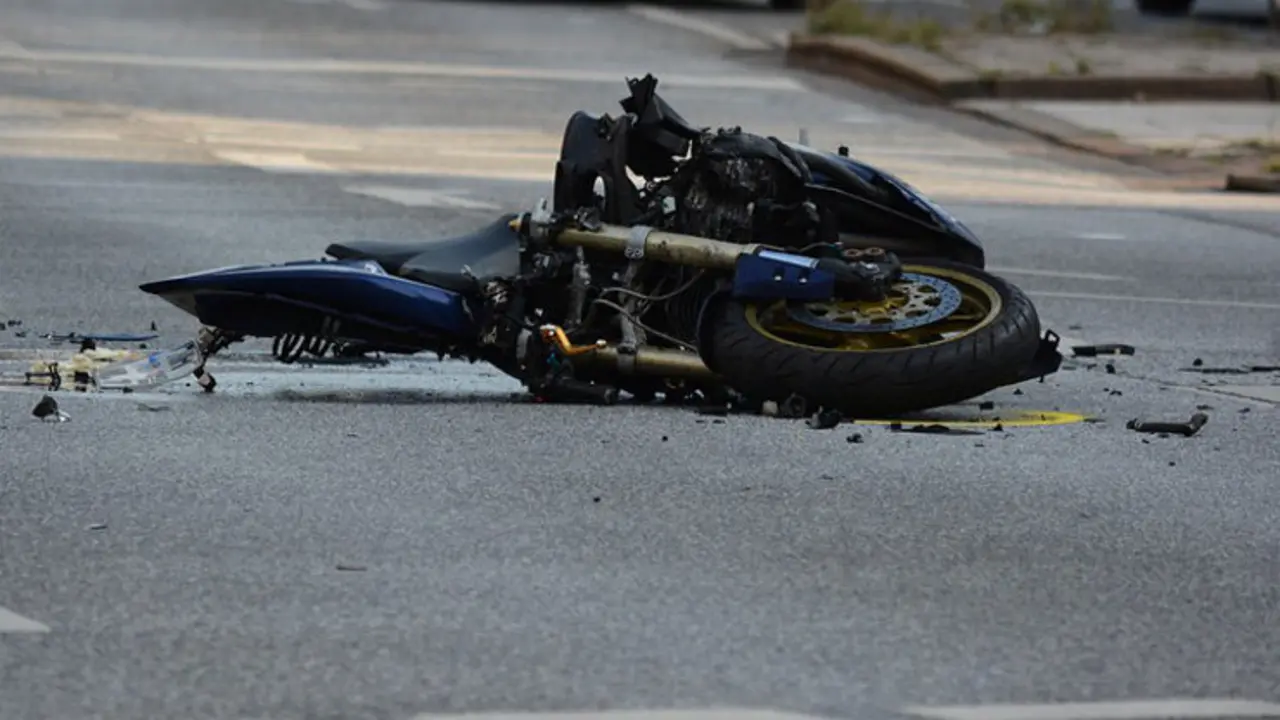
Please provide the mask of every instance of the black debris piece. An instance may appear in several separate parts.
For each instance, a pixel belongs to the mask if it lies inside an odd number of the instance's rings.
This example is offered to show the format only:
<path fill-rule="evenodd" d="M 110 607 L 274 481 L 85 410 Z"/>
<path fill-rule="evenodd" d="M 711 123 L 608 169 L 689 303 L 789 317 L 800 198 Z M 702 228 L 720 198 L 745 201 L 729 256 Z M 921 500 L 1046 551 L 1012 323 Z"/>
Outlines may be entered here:
<path fill-rule="evenodd" d="M 87 529 L 91 531 L 99 531 L 107 529 L 108 525 L 105 523 L 96 523 L 89 525 Z"/>
<path fill-rule="evenodd" d="M 1118 390 L 1111 390 L 1108 395 L 1115 396 L 1121 396 L 1123 395 L 1122 391 Z"/>
<path fill-rule="evenodd" d="M 1195 435 L 1208 422 L 1208 416 L 1200 411 L 1191 416 L 1190 420 L 1186 422 L 1145 421 L 1140 419 L 1132 419 L 1125 425 L 1129 429 L 1137 432 L 1158 434 L 1166 437 L 1171 434 L 1176 434 L 1188 437 Z"/>
<path fill-rule="evenodd" d="M 838 410 L 824 409 L 819 409 L 818 412 L 808 418 L 806 422 L 807 426 L 812 429 L 831 429 L 837 427 L 842 419 L 842 415 Z"/>
<path fill-rule="evenodd" d="M 1251 412 L 1251 408 L 1247 407 L 1243 407 L 1245 408 L 1241 408 L 1238 412 L 1241 414 L 1245 414 Z"/>
<path fill-rule="evenodd" d="M 1217 367 L 1194 366 L 1179 369 L 1184 372 L 1192 372 L 1210 375 L 1245 375 L 1253 372 L 1251 369 L 1238 367 Z"/>
<path fill-rule="evenodd" d="M 1116 369 L 1113 363 L 1107 363 L 1105 366 L 1105 370 L 1107 374 L 1116 374 Z"/>
<path fill-rule="evenodd" d="M 989 410 L 994 409 L 995 405 L 994 401 L 983 401 L 979 403 L 979 410 Z"/>
<path fill-rule="evenodd" d="M 904 428 L 900 424 L 893 430 L 897 432 L 906 432 L 924 434 L 957 435 L 983 435 L 980 431 L 955 428 L 940 424 L 935 423 L 933 424 L 919 424 Z"/>
<path fill-rule="evenodd" d="M 1176 462 L 1174 461 L 1169 461 L 1168 464 L 1168 466 L 1172 467 L 1176 466 Z"/>
<path fill-rule="evenodd" d="M 992 428 L 992 432 L 1004 432 L 1004 428 L 1002 423 L 996 423 Z"/>
<path fill-rule="evenodd" d="M 151 405 L 143 403 L 138 403 L 136 408 L 140 411 L 161 412 L 170 410 L 170 406 L 158 405 Z"/>
<path fill-rule="evenodd" d="M 1203 411 L 1208 410 L 1212 410 L 1213 406 L 1206 404 L 1200 404 L 1196 406 L 1197 410 Z"/>
<path fill-rule="evenodd" d="M 1068 325 L 1068 330 L 1081 330 L 1083 329 L 1083 325 L 1077 324 L 1070 324 L 1072 325 Z"/>
<path fill-rule="evenodd" d="M 855 444 L 862 443 L 864 440 L 863 435 L 859 433 L 854 433 L 846 436 L 846 442 L 851 444 Z"/>
<path fill-rule="evenodd" d="M 91 338 L 84 338 L 79 345 L 79 352 L 84 352 L 97 349 L 97 344 L 95 340 Z"/>
<path fill-rule="evenodd" d="M 721 418 L 717 418 L 712 420 L 712 424 L 725 424 L 725 420 Z"/>
<path fill-rule="evenodd" d="M 664 436 L 661 436 L 661 441 L 664 442 L 668 442 L 670 438 L 666 435 L 662 435 Z"/>
<path fill-rule="evenodd" d="M 807 409 L 808 403 L 804 398 L 796 394 L 792 394 L 778 406 L 778 416 L 783 418 L 794 419 L 802 418 L 808 415 Z"/>
<path fill-rule="evenodd" d="M 1192 363 L 1192 367 L 1199 367 L 1203 366 L 1203 359 L 1199 358 L 1195 358 Z"/>
<path fill-rule="evenodd" d="M 1280 365 L 1253 365 L 1249 367 L 1250 372 L 1261 373 L 1265 373 L 1280 372 Z"/>
<path fill-rule="evenodd" d="M 48 395 L 44 395 L 32 410 L 32 415 L 39 419 L 44 420 L 50 417 L 58 417 L 60 413 L 59 406 L 55 399 Z"/>
<path fill-rule="evenodd" d="M 367 567 L 363 565 L 340 563 L 336 565 L 336 569 L 340 571 L 359 572 L 367 571 Z"/>
<path fill-rule="evenodd" d="M 153 332 L 159 331 L 157 325 L 155 321 L 151 321 L 149 329 Z"/>
<path fill-rule="evenodd" d="M 1014 389 L 1013 394 L 1015 395 L 1019 395 L 1019 396 L 1024 394 L 1022 390 L 1020 389 Z"/>
<path fill-rule="evenodd" d="M 593 499 L 593 503 L 597 503 L 601 502 L 601 497 L 599 496 L 594 496 Z"/>
<path fill-rule="evenodd" d="M 1134 355 L 1135 351 L 1134 347 L 1129 345 L 1112 343 L 1106 344 L 1075 346 L 1072 347 L 1073 355 L 1080 357 L 1094 357 L 1100 355 Z"/>

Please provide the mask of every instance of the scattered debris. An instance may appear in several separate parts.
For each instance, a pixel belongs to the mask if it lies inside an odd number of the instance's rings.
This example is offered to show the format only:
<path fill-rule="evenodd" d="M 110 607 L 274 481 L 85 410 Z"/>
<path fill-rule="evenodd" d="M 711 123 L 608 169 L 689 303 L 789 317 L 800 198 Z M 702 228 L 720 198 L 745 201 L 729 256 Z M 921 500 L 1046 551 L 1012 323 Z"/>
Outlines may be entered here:
<path fill-rule="evenodd" d="M 990 410 L 994 409 L 995 405 L 994 401 L 981 401 L 978 406 L 980 410 Z"/>
<path fill-rule="evenodd" d="M 778 407 L 778 416 L 783 418 L 794 419 L 805 418 L 808 414 L 807 410 L 808 404 L 805 398 L 793 393 L 786 398 Z"/>
<path fill-rule="evenodd" d="M 664 436 L 661 436 L 661 441 L 664 442 L 668 442 L 670 438 L 666 435 L 662 435 Z"/>
<path fill-rule="evenodd" d="M 890 427 L 895 432 L 904 432 L 926 434 L 967 435 L 982 435 L 983 433 L 979 431 L 951 427 L 937 423 L 931 424 L 919 424 L 904 428 L 900 423 L 896 423 Z"/>
<path fill-rule="evenodd" d="M 96 523 L 89 525 L 87 529 L 91 531 L 99 531 L 107 529 L 108 525 L 105 523 Z"/>
<path fill-rule="evenodd" d="M 1253 365 L 1242 367 L 1224 367 L 1204 366 L 1198 357 L 1191 367 L 1181 368 L 1180 371 L 1217 375 L 1246 375 L 1250 374 L 1280 372 L 1280 366 L 1262 365 Z"/>
<path fill-rule="evenodd" d="M 1138 419 L 1131 420 L 1125 425 L 1128 429 L 1138 432 L 1156 434 L 1166 437 L 1170 434 L 1178 434 L 1187 437 L 1195 435 L 1208 422 L 1208 416 L 1202 412 L 1197 412 L 1191 416 L 1189 421 L 1184 423 L 1156 421 L 1145 421 Z"/>
<path fill-rule="evenodd" d="M 335 568 L 340 571 L 361 572 L 366 571 L 367 567 L 363 565 L 338 563 Z"/>
<path fill-rule="evenodd" d="M 1014 395 L 1019 395 L 1019 396 L 1024 394 L 1022 390 L 1021 389 L 1017 389 L 1015 388 L 1013 392 Z"/>
<path fill-rule="evenodd" d="M 853 433 L 846 437 L 846 442 L 852 444 L 858 444 L 864 442 L 862 434 L 858 433 Z"/>
<path fill-rule="evenodd" d="M 48 395 L 44 395 L 41 399 L 35 406 L 32 411 L 33 416 L 43 421 L 51 417 L 58 422 L 64 422 L 70 420 L 70 416 L 60 409 L 55 399 Z"/>
<path fill-rule="evenodd" d="M 593 499 L 593 503 L 597 503 L 601 502 L 601 496 L 594 496 Z"/>
<path fill-rule="evenodd" d="M 143 342 L 158 338 L 158 334 L 102 333 L 81 334 L 73 332 L 64 334 L 48 333 L 40 337 L 57 342 L 69 342 L 74 343 L 95 342 Z"/>
<path fill-rule="evenodd" d="M 1129 345 L 1112 343 L 1110 344 L 1086 345 L 1072 347 L 1073 355 L 1079 357 L 1094 357 L 1100 355 L 1135 355 L 1135 348 Z"/>
<path fill-rule="evenodd" d="M 806 423 L 809 428 L 814 429 L 831 429 L 837 427 L 843 418 L 841 413 L 837 410 L 819 408 L 818 412 L 807 419 Z"/>

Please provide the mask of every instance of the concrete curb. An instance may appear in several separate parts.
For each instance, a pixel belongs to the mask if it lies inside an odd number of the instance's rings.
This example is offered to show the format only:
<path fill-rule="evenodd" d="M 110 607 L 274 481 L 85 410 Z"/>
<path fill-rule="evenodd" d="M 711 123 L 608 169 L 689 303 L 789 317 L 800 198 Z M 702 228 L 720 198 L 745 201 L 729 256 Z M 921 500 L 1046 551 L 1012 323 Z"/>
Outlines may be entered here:
<path fill-rule="evenodd" d="M 1228 174 L 1225 189 L 1229 191 L 1261 193 L 1275 193 L 1280 194 L 1280 174 L 1254 175 L 1246 175 Z"/>
<path fill-rule="evenodd" d="M 891 45 L 863 37 L 791 34 L 787 48 L 787 59 L 791 64 L 840 76 L 886 89 L 948 101 L 985 98 L 1010 100 L 1029 99 L 1109 100 L 1131 99 L 1140 95 L 1149 100 L 1186 100 L 1280 102 L 1280 76 L 1268 72 L 1250 76 L 1076 76 L 1014 77 L 982 76 L 931 53 L 909 46 Z"/>
<path fill-rule="evenodd" d="M 1024 132 L 1059 146 L 1116 160 L 1163 173 L 1183 176 L 1191 179 L 1192 184 L 1217 185 L 1222 181 L 1222 166 L 1201 160 L 1174 155 L 1159 154 L 1147 147 L 1126 142 L 1115 136 L 1083 128 L 1059 118 L 1022 107 L 1010 107 L 1003 101 L 963 100 L 953 104 L 951 109 L 1003 126 Z"/>

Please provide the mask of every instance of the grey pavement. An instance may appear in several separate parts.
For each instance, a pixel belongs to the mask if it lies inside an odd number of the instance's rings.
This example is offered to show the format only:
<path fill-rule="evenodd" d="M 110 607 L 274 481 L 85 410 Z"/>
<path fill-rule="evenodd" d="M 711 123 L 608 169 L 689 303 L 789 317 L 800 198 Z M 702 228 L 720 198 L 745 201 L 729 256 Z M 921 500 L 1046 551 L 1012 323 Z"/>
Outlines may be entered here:
<path fill-rule="evenodd" d="M 214 365 L 221 386 L 209 396 L 182 382 L 147 395 L 57 393 L 70 423 L 42 423 L 29 416 L 39 392 L 0 390 L 0 719 L 88 718 L 410 718 L 440 713 L 735 707 L 878 720 L 920 705 L 1054 704 L 980 718 L 1098 718 L 1093 701 L 1238 698 L 1280 703 L 1275 553 L 1280 544 L 1275 405 L 1246 396 L 1274 393 L 1280 374 L 1206 375 L 1181 368 L 1280 364 L 1280 215 L 1271 204 L 1129 190 L 1117 167 L 1074 159 L 958 118 L 725 53 L 724 44 L 696 33 L 680 34 L 619 7 L 477 2 L 226 2 L 107 0 L 95 4 L 8 2 L 1 12 L 0 112 L 0 317 L 24 320 L 0 333 L 0 375 L 22 371 L 48 331 L 142 331 L 155 321 L 165 343 L 189 338 L 194 323 L 135 288 L 140 281 L 213 266 L 317 256 L 329 241 L 359 236 L 400 240 L 462 231 L 550 190 L 538 176 L 570 110 L 615 111 L 624 73 L 680 74 L 667 95 L 687 118 L 788 131 L 805 124 L 824 147 L 840 139 L 933 192 L 987 241 L 991 265 L 1034 295 L 1046 324 L 1074 341 L 1132 343 L 1134 357 L 1078 358 L 1049 380 L 991 394 L 994 409 L 944 408 L 935 417 L 1005 417 L 1059 410 L 1096 421 L 944 436 L 899 433 L 877 424 L 815 432 L 796 422 L 733 416 L 718 422 L 680 409 L 535 406 L 486 367 L 414 359 L 375 369 L 269 366 L 255 345 Z M 1131 417 L 1185 418 L 1201 406 L 1211 419 L 1195 438 L 1144 436 L 1123 427 Z M 1182 700 L 1158 711 L 1111 710 L 1130 720 L 1205 710 Z M 336 57 L 353 64 L 290 72 L 270 63 Z M 192 58 L 244 60 L 238 68 L 202 66 Z"/>

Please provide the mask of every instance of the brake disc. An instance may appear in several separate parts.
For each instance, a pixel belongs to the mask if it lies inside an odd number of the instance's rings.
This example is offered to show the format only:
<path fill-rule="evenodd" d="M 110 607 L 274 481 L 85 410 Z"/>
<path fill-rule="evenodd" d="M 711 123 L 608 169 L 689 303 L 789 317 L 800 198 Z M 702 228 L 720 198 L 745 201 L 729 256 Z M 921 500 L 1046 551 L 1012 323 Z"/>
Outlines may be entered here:
<path fill-rule="evenodd" d="M 875 333 L 903 331 L 934 323 L 954 313 L 962 304 L 962 293 L 955 285 L 940 278 L 912 273 L 902 273 L 900 281 L 893 284 L 888 299 L 873 303 L 851 301 L 843 302 L 802 303 L 788 306 L 788 317 L 794 321 L 816 328 L 838 332 Z"/>

